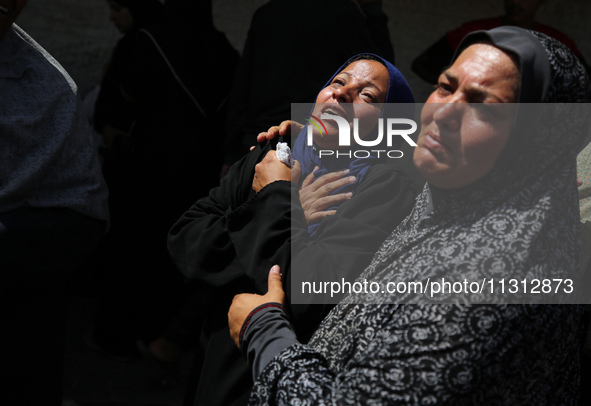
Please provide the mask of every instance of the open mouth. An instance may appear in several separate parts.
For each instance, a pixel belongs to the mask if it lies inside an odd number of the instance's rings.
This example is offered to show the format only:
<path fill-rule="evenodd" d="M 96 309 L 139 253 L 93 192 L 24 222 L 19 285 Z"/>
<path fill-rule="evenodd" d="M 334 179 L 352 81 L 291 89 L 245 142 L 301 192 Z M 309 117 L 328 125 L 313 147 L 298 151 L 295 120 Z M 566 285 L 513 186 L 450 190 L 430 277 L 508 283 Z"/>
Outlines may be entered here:
<path fill-rule="evenodd" d="M 345 118 L 347 121 L 348 119 L 347 115 L 348 116 L 345 111 L 341 108 L 336 106 L 327 105 L 322 109 L 321 113 L 324 115 L 331 115 L 340 117 Z"/>

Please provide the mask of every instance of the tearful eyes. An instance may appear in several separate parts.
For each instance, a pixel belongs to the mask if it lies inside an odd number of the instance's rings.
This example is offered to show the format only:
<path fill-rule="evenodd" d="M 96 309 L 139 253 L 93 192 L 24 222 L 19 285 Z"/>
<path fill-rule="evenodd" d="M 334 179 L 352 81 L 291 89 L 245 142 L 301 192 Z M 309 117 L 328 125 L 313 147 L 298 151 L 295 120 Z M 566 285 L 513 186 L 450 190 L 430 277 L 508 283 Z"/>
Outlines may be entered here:
<path fill-rule="evenodd" d="M 375 103 L 377 99 L 375 95 L 373 93 L 369 92 L 364 89 L 362 89 L 356 94 L 364 101 L 370 103 Z M 331 83 L 330 87 L 337 89 L 347 85 L 346 81 L 340 80 L 335 80 Z"/>
<path fill-rule="evenodd" d="M 372 102 L 372 103 L 376 101 L 374 96 L 372 95 L 374 94 L 362 94 L 363 97 L 367 99 L 368 102 Z"/>
<path fill-rule="evenodd" d="M 441 94 L 447 94 L 452 93 L 452 88 L 449 84 L 443 83 L 437 83 L 439 84 L 435 85 L 436 91 Z"/>
<path fill-rule="evenodd" d="M 345 81 L 337 78 L 336 80 L 335 78 L 331 84 L 331 85 L 336 87 L 340 86 L 344 86 L 345 85 Z"/>

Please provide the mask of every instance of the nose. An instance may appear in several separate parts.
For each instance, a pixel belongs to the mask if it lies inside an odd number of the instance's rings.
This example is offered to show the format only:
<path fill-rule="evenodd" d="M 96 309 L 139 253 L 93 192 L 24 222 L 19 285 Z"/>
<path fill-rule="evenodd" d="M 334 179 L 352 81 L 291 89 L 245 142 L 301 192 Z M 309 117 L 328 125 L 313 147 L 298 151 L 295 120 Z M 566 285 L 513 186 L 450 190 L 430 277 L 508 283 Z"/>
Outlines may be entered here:
<path fill-rule="evenodd" d="M 109 15 L 109 19 L 111 22 L 115 22 L 116 20 L 117 15 L 116 14 L 114 11 L 111 11 Z"/>
<path fill-rule="evenodd" d="M 451 131 L 456 131 L 460 129 L 461 123 L 462 112 L 466 105 L 465 103 L 441 103 L 434 107 L 433 115 L 433 119 L 437 124 L 440 127 L 446 128 Z"/>
<path fill-rule="evenodd" d="M 352 86 L 348 85 L 344 85 L 339 87 L 334 90 L 333 95 L 333 96 L 337 102 L 341 103 L 350 103 L 353 101 L 352 90 Z"/>

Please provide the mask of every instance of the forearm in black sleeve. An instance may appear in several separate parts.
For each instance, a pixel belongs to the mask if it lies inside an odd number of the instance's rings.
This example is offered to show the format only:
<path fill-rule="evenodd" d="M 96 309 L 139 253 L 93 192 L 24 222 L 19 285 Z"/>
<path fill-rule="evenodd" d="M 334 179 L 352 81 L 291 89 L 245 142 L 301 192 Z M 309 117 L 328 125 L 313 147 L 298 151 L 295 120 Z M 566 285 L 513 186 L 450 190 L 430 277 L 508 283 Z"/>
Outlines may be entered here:
<path fill-rule="evenodd" d="M 228 226 L 229 234 L 233 242 L 237 259 L 245 270 L 250 279 L 254 280 L 257 290 L 261 293 L 267 292 L 267 283 L 269 270 L 274 265 L 280 265 L 283 275 L 288 275 L 290 266 L 292 252 L 300 250 L 308 244 L 310 240 L 304 216 L 299 201 L 297 190 L 290 181 L 277 181 L 269 184 L 262 189 L 245 204 L 238 208 L 228 215 Z"/>
<path fill-rule="evenodd" d="M 169 232 L 168 241 L 168 246 L 171 257 L 177 266 L 186 277 L 219 286 L 226 284 L 240 273 L 244 274 L 236 260 L 235 250 L 227 228 L 228 216 L 233 210 L 246 202 L 254 193 L 251 188 L 254 171 L 254 167 L 266 152 L 258 147 L 231 167 L 228 174 L 222 181 L 220 186 L 211 190 L 208 197 L 201 199 L 186 212 L 176 223 Z"/>

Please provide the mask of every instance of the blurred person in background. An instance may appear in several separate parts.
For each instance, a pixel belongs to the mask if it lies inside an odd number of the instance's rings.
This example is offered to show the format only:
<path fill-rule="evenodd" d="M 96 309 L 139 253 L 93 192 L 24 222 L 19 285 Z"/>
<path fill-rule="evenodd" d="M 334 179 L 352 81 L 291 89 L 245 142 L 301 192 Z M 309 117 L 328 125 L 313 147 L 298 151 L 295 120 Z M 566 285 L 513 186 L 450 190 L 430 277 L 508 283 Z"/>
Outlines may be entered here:
<path fill-rule="evenodd" d="M 435 85 L 441 72 L 448 66 L 455 51 L 463 38 L 471 32 L 481 30 L 488 30 L 496 27 L 508 25 L 541 32 L 556 39 L 566 45 L 582 63 L 587 72 L 591 72 L 590 68 L 573 40 L 559 30 L 535 21 L 535 16 L 538 10 L 547 0 L 504 0 L 505 14 L 501 16 L 477 20 L 468 22 L 455 29 L 448 32 L 439 40 L 418 56 L 412 63 L 412 70 L 424 80 Z"/>
<path fill-rule="evenodd" d="M 251 22 L 241 61 L 236 74 L 228 102 L 228 116 L 224 148 L 225 156 L 221 176 L 225 175 L 231 165 L 243 156 L 255 142 L 259 132 L 290 118 L 291 103 L 313 103 L 318 90 L 343 61 L 361 52 L 374 52 L 394 64 L 394 50 L 390 40 L 387 15 L 382 11 L 382 0 L 271 0 L 256 10 Z M 297 78 L 298 86 L 289 85 Z"/>
<path fill-rule="evenodd" d="M 14 23 L 27 0 L 11 0 L 0 4 L 0 88 L 5 97 L 0 98 L 0 132 L 3 142 L 0 152 L 0 266 L 2 281 L 0 285 L 2 302 L 0 314 L 5 340 L 0 362 L 0 383 L 3 404 L 34 406 L 42 405 L 61 406 L 65 323 L 65 284 L 67 276 L 97 245 L 107 230 L 109 218 L 106 187 L 93 143 L 93 136 L 83 112 L 76 84 L 55 59 Z"/>
<path fill-rule="evenodd" d="M 137 356 L 137 340 L 149 343 L 160 336 L 174 315 L 188 298 L 188 292 L 166 249 L 166 237 L 169 229 L 183 212 L 196 200 L 217 184 L 222 155 L 223 136 L 220 132 L 225 116 L 225 101 L 239 57 L 222 33 L 214 28 L 211 11 L 211 1 L 170 1 L 163 5 L 155 0 L 119 0 L 109 2 L 113 22 L 126 33 L 117 46 L 110 66 L 109 85 L 118 101 L 126 105 L 125 127 L 112 125 L 122 131 L 112 141 L 112 154 L 105 157 L 105 174 L 111 190 L 112 229 L 92 264 L 96 280 L 95 289 L 102 299 L 93 330 L 87 340 L 91 346 L 108 354 L 126 358 Z M 133 22 L 129 31 L 129 16 Z M 102 102 L 99 95 L 97 110 Z M 97 119 L 97 128 L 103 128 Z M 106 102 L 106 109 L 113 105 Z"/>

